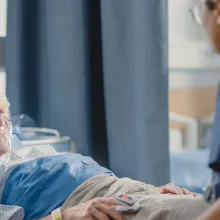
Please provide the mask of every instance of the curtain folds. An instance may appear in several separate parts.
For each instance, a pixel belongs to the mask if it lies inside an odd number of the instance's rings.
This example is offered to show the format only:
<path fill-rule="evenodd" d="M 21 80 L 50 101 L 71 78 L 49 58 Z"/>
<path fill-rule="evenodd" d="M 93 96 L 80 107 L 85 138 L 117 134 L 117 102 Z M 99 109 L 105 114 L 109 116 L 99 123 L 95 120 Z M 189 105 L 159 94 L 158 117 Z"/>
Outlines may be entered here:
<path fill-rule="evenodd" d="M 31 116 L 37 121 L 38 125 L 57 129 L 64 135 L 69 135 L 74 139 L 79 153 L 93 157 L 103 165 L 108 166 L 120 177 L 125 176 L 153 184 L 161 184 L 169 182 L 168 139 L 168 75 L 167 0 L 66 0 L 62 1 L 58 0 L 8 0 L 8 21 L 6 47 L 7 94 L 12 105 L 12 114 L 15 115 L 24 113 Z"/>

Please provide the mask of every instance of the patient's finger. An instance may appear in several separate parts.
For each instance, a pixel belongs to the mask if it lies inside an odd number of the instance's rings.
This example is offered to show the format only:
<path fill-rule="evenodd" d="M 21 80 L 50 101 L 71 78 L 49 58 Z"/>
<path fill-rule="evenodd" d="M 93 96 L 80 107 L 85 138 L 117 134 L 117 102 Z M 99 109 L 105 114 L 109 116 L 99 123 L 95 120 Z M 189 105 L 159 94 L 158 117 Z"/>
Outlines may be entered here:
<path fill-rule="evenodd" d="M 191 195 L 195 193 L 190 192 L 188 189 L 184 188 L 182 188 L 183 194 L 187 195 Z"/>
<path fill-rule="evenodd" d="M 171 194 L 169 193 L 174 194 L 172 193 L 171 192 L 169 189 L 165 188 L 164 187 L 161 191 L 162 194 Z"/>
<path fill-rule="evenodd" d="M 171 194 L 182 195 L 183 193 L 183 192 L 180 187 L 177 186 L 172 184 L 169 184 L 165 186 L 162 191 L 162 194 L 173 193 Z"/>
<path fill-rule="evenodd" d="M 94 210 L 92 212 L 92 217 L 96 218 L 94 219 L 97 220 L 110 220 L 110 218 L 105 214 L 94 208 Z"/>
<path fill-rule="evenodd" d="M 172 185 L 170 186 L 173 191 L 173 193 L 178 195 L 182 195 L 183 193 L 182 189 L 178 186 L 174 185 Z"/>
<path fill-rule="evenodd" d="M 114 206 L 108 206 L 100 203 L 100 204 L 97 208 L 98 210 L 112 219 L 117 220 L 124 220 L 124 217 L 121 216 L 123 215 L 121 215 L 116 211 Z"/>
<path fill-rule="evenodd" d="M 200 194 L 192 192 L 185 188 L 182 189 L 184 194 L 187 195 L 191 195 L 196 196 L 200 195 Z"/>
<path fill-rule="evenodd" d="M 110 198 L 97 198 L 97 202 L 98 200 L 99 202 L 109 206 L 113 206 L 122 205 L 121 203 L 114 198 L 110 197 L 112 198 L 108 197 Z"/>
<path fill-rule="evenodd" d="M 197 193 L 193 193 L 192 192 L 193 196 L 197 197 L 195 196 L 200 196 L 202 194 Z"/>

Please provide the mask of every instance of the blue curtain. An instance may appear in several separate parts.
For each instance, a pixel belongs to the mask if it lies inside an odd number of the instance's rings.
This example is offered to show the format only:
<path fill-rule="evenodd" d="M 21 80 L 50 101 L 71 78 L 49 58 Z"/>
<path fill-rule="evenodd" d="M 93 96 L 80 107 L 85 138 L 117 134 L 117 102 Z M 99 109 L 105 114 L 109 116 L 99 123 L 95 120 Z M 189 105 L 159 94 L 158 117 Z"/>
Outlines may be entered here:
<path fill-rule="evenodd" d="M 167 19 L 167 0 L 161 0 L 63 0 L 8 0 L 8 34 L 6 42 L 7 94 L 11 102 L 13 115 L 24 113 L 29 115 L 37 121 L 38 125 L 58 129 L 62 134 L 71 136 L 75 141 L 79 153 L 92 156 L 103 165 L 108 166 L 119 176 L 126 176 L 154 184 L 162 184 L 168 182 L 168 102 Z"/>
<path fill-rule="evenodd" d="M 110 165 L 117 174 L 121 175 L 130 176 L 148 183 L 159 184 L 168 182 L 168 97 L 168 71 L 167 48 L 167 2 L 164 0 L 152 1 L 140 0 L 108 1 L 102 0 L 102 15 L 103 21 L 102 25 L 104 69 L 107 119 L 108 136 L 109 150 Z"/>

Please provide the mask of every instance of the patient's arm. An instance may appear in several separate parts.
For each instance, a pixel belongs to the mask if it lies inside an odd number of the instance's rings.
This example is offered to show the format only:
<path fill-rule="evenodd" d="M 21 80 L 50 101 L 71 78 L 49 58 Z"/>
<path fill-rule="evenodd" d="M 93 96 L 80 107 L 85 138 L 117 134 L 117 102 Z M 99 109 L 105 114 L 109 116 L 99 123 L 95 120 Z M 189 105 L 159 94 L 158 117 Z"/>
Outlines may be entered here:
<path fill-rule="evenodd" d="M 53 220 L 51 215 L 48 216 L 40 220 Z"/>
<path fill-rule="evenodd" d="M 124 220 L 124 217 L 117 212 L 116 213 L 115 206 L 122 205 L 122 204 L 117 201 L 113 198 L 96 198 L 87 202 L 79 204 L 79 205 L 68 208 L 64 210 L 63 209 L 62 216 L 63 220 L 72 220 L 76 219 L 81 220 L 105 220 L 103 219 L 110 220 L 112 219 L 117 220 Z M 51 215 L 40 220 L 52 220 L 52 219 Z"/>
<path fill-rule="evenodd" d="M 220 218 L 220 200 L 217 200 L 217 202 L 211 206 L 211 208 L 207 210 L 204 214 L 197 219 L 198 220 L 219 220 Z"/>

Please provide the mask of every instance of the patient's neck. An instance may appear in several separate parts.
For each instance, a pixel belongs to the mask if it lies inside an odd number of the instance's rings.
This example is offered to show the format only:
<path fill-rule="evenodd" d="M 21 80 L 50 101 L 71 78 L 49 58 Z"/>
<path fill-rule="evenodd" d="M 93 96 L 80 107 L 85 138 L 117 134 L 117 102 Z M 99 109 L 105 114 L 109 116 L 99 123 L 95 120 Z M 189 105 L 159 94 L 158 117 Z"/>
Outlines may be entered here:
<path fill-rule="evenodd" d="M 0 156 L 2 156 L 10 151 L 10 147 L 8 141 L 4 138 L 0 138 Z"/>
<path fill-rule="evenodd" d="M 9 152 L 1 153 L 0 151 L 0 157 L 6 154 L 7 153 Z"/>

